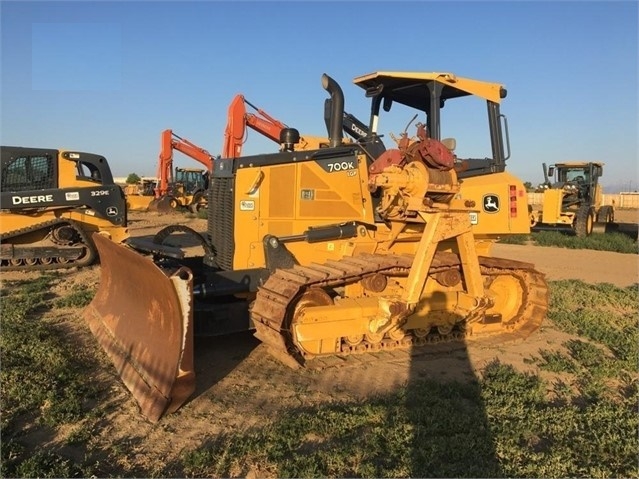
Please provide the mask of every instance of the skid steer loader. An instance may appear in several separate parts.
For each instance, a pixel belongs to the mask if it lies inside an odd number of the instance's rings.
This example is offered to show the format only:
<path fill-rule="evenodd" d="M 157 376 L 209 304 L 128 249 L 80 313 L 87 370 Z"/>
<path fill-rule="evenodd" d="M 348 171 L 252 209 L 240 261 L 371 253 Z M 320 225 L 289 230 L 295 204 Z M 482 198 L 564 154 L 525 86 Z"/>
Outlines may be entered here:
<path fill-rule="evenodd" d="M 325 106 L 328 129 L 327 143 L 314 150 L 295 151 L 296 129 L 283 129 L 281 152 L 216 160 L 210 182 L 207 232 L 196 232 L 182 225 L 169 226 L 150 240 L 130 239 L 125 247 L 98 236 L 94 237 L 103 263 L 99 291 L 83 314 L 96 338 L 107 352 L 146 417 L 153 422 L 180 407 L 194 391 L 193 338 L 195 334 L 219 335 L 251 329 L 272 354 L 291 366 L 304 366 L 321 356 L 363 354 L 442 341 L 525 338 L 540 326 L 548 308 L 548 289 L 544 276 L 528 263 L 490 257 L 490 245 L 502 235 L 530 232 L 524 183 L 504 170 L 508 147 L 506 123 L 499 106 L 507 91 L 500 85 L 458 77 L 448 73 L 376 72 L 354 79 L 372 101 L 368 132 L 355 142 L 343 141 L 344 95 L 339 85 L 325 74 L 321 83 L 330 95 Z M 492 158 L 460 159 L 454 154 L 455 140 L 440 140 L 440 110 L 446 102 L 471 97 L 487 103 Z M 381 110 L 389 111 L 393 105 L 402 105 L 422 115 L 413 138 L 401 132 L 394 148 L 385 149 L 377 132 Z M 201 246 L 203 255 L 191 258 L 165 241 L 174 233 L 189 233 Z"/>
<path fill-rule="evenodd" d="M 122 189 L 115 184 L 107 160 L 103 157 L 95 154 L 49 149 L 1 146 L 0 223 L 0 270 L 48 270 L 90 265 L 98 257 L 91 235 L 96 233 L 117 243 L 128 238 L 126 201 Z"/>

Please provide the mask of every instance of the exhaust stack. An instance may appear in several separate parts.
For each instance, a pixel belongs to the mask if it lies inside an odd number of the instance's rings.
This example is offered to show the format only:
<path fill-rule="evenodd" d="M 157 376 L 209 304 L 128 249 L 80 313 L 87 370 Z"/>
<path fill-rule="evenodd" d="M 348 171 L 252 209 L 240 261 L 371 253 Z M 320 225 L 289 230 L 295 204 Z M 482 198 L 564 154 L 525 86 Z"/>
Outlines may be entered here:
<path fill-rule="evenodd" d="M 336 147 L 342 145 L 343 134 L 344 96 L 341 88 L 338 83 L 326 74 L 322 74 L 322 87 L 332 95 L 330 99 L 325 100 L 325 116 L 328 109 L 330 112 L 330 119 L 328 127 L 329 143 L 329 147 Z"/>

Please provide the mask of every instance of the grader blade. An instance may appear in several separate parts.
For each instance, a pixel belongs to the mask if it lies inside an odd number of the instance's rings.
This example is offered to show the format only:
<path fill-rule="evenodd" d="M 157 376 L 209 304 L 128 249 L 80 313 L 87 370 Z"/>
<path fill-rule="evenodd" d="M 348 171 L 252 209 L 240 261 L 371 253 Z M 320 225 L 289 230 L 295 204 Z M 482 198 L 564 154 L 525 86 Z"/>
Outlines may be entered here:
<path fill-rule="evenodd" d="M 101 266 L 101 281 L 96 295 L 84 312 L 84 316 L 93 334 L 110 358 L 123 381 L 138 403 L 143 415 L 151 421 L 156 422 L 165 414 L 177 410 L 195 390 L 195 378 L 193 353 L 192 273 L 188 268 L 182 268 L 169 276 L 149 259 L 124 246 L 119 245 L 96 233 L 93 238 L 99 253 Z"/>

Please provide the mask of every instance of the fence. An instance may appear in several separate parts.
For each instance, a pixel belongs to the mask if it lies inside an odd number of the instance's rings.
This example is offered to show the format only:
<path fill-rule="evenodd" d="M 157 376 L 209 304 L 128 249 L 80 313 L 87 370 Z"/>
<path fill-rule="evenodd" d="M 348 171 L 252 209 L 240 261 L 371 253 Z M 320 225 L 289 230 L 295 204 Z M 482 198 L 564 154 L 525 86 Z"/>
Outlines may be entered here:
<path fill-rule="evenodd" d="M 603 205 L 610 205 L 614 204 L 615 208 L 630 209 L 639 209 L 639 192 L 624 192 L 616 194 L 603 194 Z M 543 193 L 532 193 L 528 192 L 528 202 L 532 205 L 538 205 L 542 204 Z"/>

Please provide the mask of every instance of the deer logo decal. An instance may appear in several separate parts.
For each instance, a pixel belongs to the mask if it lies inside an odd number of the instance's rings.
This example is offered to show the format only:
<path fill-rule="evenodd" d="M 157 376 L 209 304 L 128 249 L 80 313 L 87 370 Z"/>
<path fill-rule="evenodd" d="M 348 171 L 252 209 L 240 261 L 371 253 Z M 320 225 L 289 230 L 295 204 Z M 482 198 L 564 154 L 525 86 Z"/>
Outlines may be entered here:
<path fill-rule="evenodd" d="M 497 195 L 492 194 L 488 194 L 483 196 L 483 208 L 485 212 L 490 213 L 495 213 L 500 210 L 499 199 Z"/>

